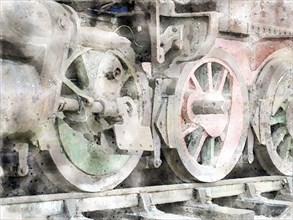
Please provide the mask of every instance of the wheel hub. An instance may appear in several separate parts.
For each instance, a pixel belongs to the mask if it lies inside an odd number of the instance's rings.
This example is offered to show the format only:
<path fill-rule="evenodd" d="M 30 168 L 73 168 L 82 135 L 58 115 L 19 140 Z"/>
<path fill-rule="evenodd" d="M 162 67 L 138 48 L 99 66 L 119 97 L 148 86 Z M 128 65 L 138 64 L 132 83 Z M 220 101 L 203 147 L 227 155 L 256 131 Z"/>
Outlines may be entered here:
<path fill-rule="evenodd" d="M 224 98 L 221 94 L 217 93 L 203 93 L 199 94 L 193 91 L 188 97 L 186 103 L 186 107 L 182 108 L 187 110 L 185 114 L 187 116 L 186 119 L 198 125 L 199 126 L 203 127 L 208 134 L 213 137 L 217 137 L 222 135 L 228 123 L 229 118 L 228 115 L 228 111 L 231 105 L 231 101 Z"/>
<path fill-rule="evenodd" d="M 192 96 L 196 98 L 193 101 L 192 106 L 192 110 L 195 115 L 202 114 L 223 114 L 227 113 L 231 105 L 231 101 L 229 100 L 225 100 L 225 98 L 223 96 L 216 93 L 208 93 L 201 96 Z"/>

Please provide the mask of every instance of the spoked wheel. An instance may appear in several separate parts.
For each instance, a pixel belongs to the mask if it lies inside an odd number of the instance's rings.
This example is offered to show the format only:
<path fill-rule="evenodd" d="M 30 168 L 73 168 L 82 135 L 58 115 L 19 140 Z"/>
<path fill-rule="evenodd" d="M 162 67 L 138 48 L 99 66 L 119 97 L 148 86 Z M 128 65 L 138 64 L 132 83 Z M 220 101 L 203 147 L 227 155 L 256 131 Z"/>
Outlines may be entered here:
<path fill-rule="evenodd" d="M 110 53 L 103 53 L 95 51 L 88 51 L 77 58 L 70 67 L 66 74 L 67 79 L 70 79 L 71 83 L 64 85 L 62 89 L 62 97 L 77 103 L 80 108 L 76 111 L 66 109 L 59 113 L 55 127 L 55 134 L 49 134 L 53 137 L 48 151 L 49 155 L 45 153 L 42 162 L 43 167 L 47 167 L 47 173 L 50 179 L 60 187 L 65 190 L 72 189 L 92 192 L 102 190 L 111 189 L 121 182 L 133 171 L 140 159 L 142 151 L 133 151 L 121 150 L 117 147 L 117 143 L 115 137 L 114 125 L 121 122 L 121 118 L 115 109 L 115 103 L 110 101 L 119 98 L 127 97 L 132 99 L 136 106 L 131 106 L 133 111 L 139 111 L 140 117 L 144 117 L 144 112 L 139 108 L 143 101 L 145 107 L 149 102 L 142 93 L 141 84 L 145 84 L 143 76 L 138 76 L 132 72 L 130 67 L 114 54 Z M 76 91 L 86 95 L 95 99 L 102 98 L 107 106 L 108 112 L 94 113 L 91 108 L 86 106 L 84 99 L 81 95 L 77 95 Z M 48 168 L 49 156 L 53 163 Z"/>
<path fill-rule="evenodd" d="M 168 110 L 168 120 L 172 119 L 168 126 L 168 133 L 169 137 L 173 137 L 173 144 L 176 149 L 165 149 L 165 156 L 169 164 L 175 173 L 184 180 L 194 179 L 205 182 L 211 182 L 219 180 L 223 178 L 233 169 L 240 157 L 246 140 L 249 117 L 248 116 L 248 97 L 246 87 L 231 58 L 221 50 L 217 49 L 205 57 L 198 61 L 186 64 L 181 73 L 175 91 L 175 98 L 169 99 Z"/>
<path fill-rule="evenodd" d="M 256 84 L 257 89 L 258 100 L 261 100 L 258 115 L 259 113 L 259 125 L 261 141 L 261 144 L 255 148 L 258 158 L 261 164 L 266 171 L 271 174 L 293 175 L 293 70 L 292 51 L 289 55 L 271 59 L 264 67 L 261 71 Z"/>

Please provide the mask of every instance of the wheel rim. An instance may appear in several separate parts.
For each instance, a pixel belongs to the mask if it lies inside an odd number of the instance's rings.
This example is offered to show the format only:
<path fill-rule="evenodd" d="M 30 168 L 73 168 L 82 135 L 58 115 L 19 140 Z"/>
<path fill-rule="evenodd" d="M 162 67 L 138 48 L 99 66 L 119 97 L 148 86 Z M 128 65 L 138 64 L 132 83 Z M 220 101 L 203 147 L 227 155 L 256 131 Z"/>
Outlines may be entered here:
<path fill-rule="evenodd" d="M 186 179 L 194 179 L 205 182 L 211 182 L 219 180 L 223 178 L 233 169 L 241 155 L 246 138 L 248 122 L 247 93 L 245 86 L 231 59 L 227 54 L 220 50 L 216 50 L 211 54 L 196 62 L 188 63 L 184 68 L 178 81 L 175 92 L 175 97 L 178 97 L 176 104 L 168 105 L 169 114 L 176 116 L 173 127 L 177 130 L 169 129 L 169 135 L 176 135 L 176 144 L 177 152 L 167 153 L 167 160 L 171 163 L 177 161 L 177 167 L 171 165 L 171 167 L 179 177 Z M 178 153 L 178 158 L 175 157 Z"/>
<path fill-rule="evenodd" d="M 82 112 L 65 112 L 58 115 L 57 122 L 55 126 L 55 134 L 50 135 L 53 136 L 49 150 L 49 154 L 56 169 L 48 172 L 50 179 L 59 185 L 61 189 L 70 190 L 75 189 L 92 192 L 103 190 L 111 189 L 124 180 L 135 168 L 141 157 L 143 151 L 128 152 L 122 151 L 117 147 L 113 127 L 114 122 L 118 118 L 106 117 L 101 117 L 97 114 L 93 114 L 85 106 Z M 135 102 L 140 103 L 143 101 L 146 106 L 147 102 L 144 98 L 139 84 L 146 80 L 140 76 L 128 76 L 119 83 L 114 83 L 104 78 L 95 74 L 101 72 L 105 65 L 105 57 L 109 56 L 122 69 L 128 69 L 116 55 L 101 53 L 94 51 L 90 51 L 82 54 L 92 62 L 83 63 L 90 71 L 85 75 L 79 72 L 79 77 L 74 73 L 67 73 L 67 77 L 77 79 L 76 85 L 90 96 L 101 95 L 100 90 L 96 90 L 97 86 L 100 88 L 106 87 L 115 88 L 115 91 L 107 95 L 107 99 L 113 99 L 126 96 L 130 96 Z M 73 96 L 72 92 L 66 87 L 62 89 L 62 94 L 68 96 Z M 130 95 L 127 91 L 128 86 L 136 87 L 134 95 L 132 89 Z M 81 63 L 75 60 L 75 65 L 80 67 Z M 143 117 L 144 112 L 140 111 L 140 116 Z M 95 78 L 97 81 L 92 82 Z M 48 166 L 43 163 L 43 166 Z"/>
<path fill-rule="evenodd" d="M 268 173 L 273 174 L 293 175 L 293 120 L 292 116 L 293 108 L 293 96 L 292 61 L 286 57 L 278 57 L 280 58 L 275 58 L 269 61 L 262 70 L 257 81 L 257 94 L 259 94 L 258 99 L 261 100 L 259 114 L 259 120 L 260 134 L 262 145 L 256 147 L 256 152 L 262 166 Z M 292 57 L 292 51 L 290 56 L 287 57 Z"/>

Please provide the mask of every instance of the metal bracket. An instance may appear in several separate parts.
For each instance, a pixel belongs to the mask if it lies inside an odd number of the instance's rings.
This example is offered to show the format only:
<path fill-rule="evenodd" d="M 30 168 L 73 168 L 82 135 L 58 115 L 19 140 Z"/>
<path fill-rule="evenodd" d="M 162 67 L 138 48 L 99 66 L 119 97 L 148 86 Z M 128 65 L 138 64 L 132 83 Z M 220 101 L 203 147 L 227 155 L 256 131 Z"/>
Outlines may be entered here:
<path fill-rule="evenodd" d="M 163 49 L 164 53 L 163 55 L 164 55 L 173 47 L 175 47 L 181 50 L 183 46 L 183 31 L 184 25 L 170 25 L 164 32 L 161 36 L 160 41 L 160 45 L 157 46 L 159 46 Z"/>
<path fill-rule="evenodd" d="M 18 153 L 19 157 L 19 161 L 18 170 L 17 172 L 19 176 L 26 176 L 28 174 L 29 170 L 28 164 L 27 161 L 29 145 L 26 143 L 16 143 L 14 147 L 15 149 Z"/>
<path fill-rule="evenodd" d="M 49 150 L 51 146 L 52 146 L 56 145 L 59 141 L 57 137 L 56 130 L 53 123 L 48 122 L 40 127 L 35 139 L 33 140 L 33 144 L 39 147 L 41 151 L 45 150 Z"/>
<path fill-rule="evenodd" d="M 151 12 L 151 21 L 149 27 L 151 37 L 152 45 L 152 50 L 153 58 L 152 62 L 161 64 L 165 62 L 165 53 L 169 51 L 174 44 L 181 50 L 183 46 L 183 39 L 184 35 L 183 33 L 184 25 L 170 25 L 161 36 L 161 16 L 167 17 L 178 18 L 204 17 L 208 17 L 208 27 L 205 39 L 199 47 L 196 53 L 189 54 L 184 54 L 183 57 L 179 56 L 173 60 L 173 63 L 188 61 L 193 60 L 208 53 L 213 46 L 218 35 L 218 29 L 219 18 L 223 14 L 216 12 L 207 12 L 185 13 L 177 13 L 175 9 L 175 3 L 169 0 L 165 1 L 157 1 L 152 5 Z"/>
<path fill-rule="evenodd" d="M 196 198 L 199 203 L 204 204 L 212 204 L 212 198 L 210 198 L 207 194 L 207 192 L 205 188 L 197 188 L 195 194 L 196 192 Z"/>
<path fill-rule="evenodd" d="M 174 1 L 170 0 L 164 0 L 160 2 L 160 9 L 159 7 L 160 13 L 161 15 L 168 16 L 175 14 L 176 14 L 175 8 L 175 4 Z"/>
<path fill-rule="evenodd" d="M 263 215 L 267 217 L 274 217 L 279 216 L 288 208 L 292 206 L 292 203 L 287 201 L 275 200 L 269 199 L 260 195 L 260 192 L 258 192 L 254 183 L 248 183 L 244 186 L 246 186 L 246 192 L 243 194 L 238 196 L 238 197 L 235 202 L 235 206 L 241 208 L 249 209 L 254 211 L 256 215 Z"/>
<path fill-rule="evenodd" d="M 252 130 L 252 129 L 249 125 L 248 131 L 247 146 L 248 160 L 249 164 L 252 164 L 254 160 L 254 155 L 253 151 L 254 143 L 254 136 Z"/>
<path fill-rule="evenodd" d="M 2 166 L 0 166 L 0 179 L 4 176 L 4 172 Z M 1 185 L 1 184 L 0 183 L 0 185 Z M 0 192 L 1 192 L 1 191 L 0 190 Z"/>
<path fill-rule="evenodd" d="M 161 41 L 160 43 L 161 38 L 160 29 L 160 5 L 159 1 L 156 1 L 154 5 L 152 6 L 151 11 L 151 20 L 149 26 L 150 33 L 151 37 L 151 41 L 153 42 L 152 46 L 152 50 L 153 58 L 152 62 L 157 63 L 163 63 L 165 60 L 165 54 L 163 48 L 160 47 Z"/>
<path fill-rule="evenodd" d="M 176 107 L 176 105 L 178 102 L 179 97 L 174 95 L 170 95 L 169 97 L 168 95 L 167 113 L 167 125 L 168 131 L 167 129 L 168 139 L 168 148 L 173 148 L 173 149 L 177 148 L 178 144 L 180 144 L 177 138 L 176 139 L 177 133 L 175 136 L 175 130 L 176 132 L 178 128 L 176 124 L 176 120 L 174 120 L 174 115 L 168 113 L 172 111 L 172 108 Z"/>
<path fill-rule="evenodd" d="M 152 127 L 152 133 L 154 141 L 154 165 L 156 168 L 160 167 L 161 163 L 162 163 L 161 158 L 161 139 L 159 134 L 161 133 L 161 135 L 162 135 L 161 131 L 157 124 L 158 116 L 161 112 L 162 92 L 162 80 L 161 78 L 157 78 L 155 81 L 154 96 L 153 100 Z"/>
<path fill-rule="evenodd" d="M 249 210 L 232 208 L 228 207 L 223 207 L 213 203 L 205 204 L 200 204 L 194 201 L 195 200 L 191 200 L 189 201 L 184 203 L 184 205 L 171 207 L 175 211 L 187 213 L 200 217 L 200 219 L 224 219 L 228 220 L 243 219 L 254 219 L 254 212 Z"/>
<path fill-rule="evenodd" d="M 256 86 L 254 85 L 253 84 L 250 88 L 250 94 L 249 94 L 251 110 L 252 108 L 253 110 L 250 115 L 251 115 L 250 122 L 251 126 L 258 141 L 261 142 L 260 131 L 259 121 L 260 119 L 260 103 L 258 99 L 257 94 Z"/>
<path fill-rule="evenodd" d="M 152 199 L 150 194 L 146 193 L 142 193 L 138 195 L 139 197 L 139 203 L 138 207 L 134 208 L 132 208 L 133 214 L 133 215 L 142 217 L 144 219 L 156 219 L 160 220 L 164 219 L 168 220 L 169 219 L 180 220 L 178 219 L 193 220 L 198 220 L 198 218 L 193 218 L 186 216 L 175 214 L 166 213 L 156 208 L 156 206 L 152 203 Z"/>
<path fill-rule="evenodd" d="M 259 197 L 260 195 L 260 194 L 256 189 L 255 185 L 252 183 L 246 183 L 245 185 L 246 191 L 246 195 L 249 197 Z"/>
<path fill-rule="evenodd" d="M 160 98 L 160 108 L 155 118 L 155 125 L 157 129 L 158 129 L 160 133 L 162 138 L 167 145 L 168 143 L 167 126 L 166 118 L 167 116 L 167 107 L 168 99 L 166 98 Z"/>
<path fill-rule="evenodd" d="M 67 199 L 69 200 L 64 200 L 64 214 L 61 215 L 51 216 L 48 217 L 49 220 L 66 220 L 64 219 L 73 220 L 92 220 L 92 219 L 84 217 L 82 213 L 78 211 L 78 200 L 74 199 Z"/>
<path fill-rule="evenodd" d="M 153 146 L 153 142 L 150 127 L 142 126 L 141 125 L 138 117 L 138 113 L 136 105 L 133 100 L 129 97 L 123 97 L 117 99 L 117 103 L 119 114 L 123 120 L 123 124 L 114 124 L 114 130 L 116 142 L 119 149 L 126 150 L 138 150 L 153 151 L 154 147 Z"/>
<path fill-rule="evenodd" d="M 154 219 L 150 217 L 154 215 L 159 215 L 159 214 L 161 211 L 157 209 L 155 205 L 152 204 L 151 197 L 149 194 L 145 193 L 142 193 L 138 195 L 138 207 L 132 208 L 133 214 L 140 217 Z M 162 213 L 163 215 L 163 212 Z"/>
<path fill-rule="evenodd" d="M 281 189 L 275 198 L 275 199 L 279 200 L 288 201 L 293 201 L 293 179 L 292 177 L 288 177 L 282 180 L 282 185 L 283 189 Z"/>

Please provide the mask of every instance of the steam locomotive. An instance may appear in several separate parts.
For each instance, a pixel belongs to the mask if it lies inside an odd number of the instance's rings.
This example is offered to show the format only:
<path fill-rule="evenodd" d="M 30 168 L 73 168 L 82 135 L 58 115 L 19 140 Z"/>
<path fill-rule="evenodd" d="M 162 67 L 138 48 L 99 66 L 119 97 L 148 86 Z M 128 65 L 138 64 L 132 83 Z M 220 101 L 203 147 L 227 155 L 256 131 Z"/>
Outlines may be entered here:
<path fill-rule="evenodd" d="M 1 97 L 0 114 L 1 162 L 0 175 L 2 180 L 15 176 L 22 177 L 30 175 L 29 157 L 33 157 L 44 175 L 61 189 L 92 192 L 112 189 L 128 177 L 147 152 L 150 165 L 157 169 L 166 162 L 178 178 L 184 181 L 214 182 L 223 179 L 233 170 L 240 158 L 244 156 L 250 164 L 255 160 L 255 155 L 266 173 L 293 176 L 293 62 L 292 37 L 293 4 L 286 1 L 257 1 L 141 0 L 63 1 L 1 1 Z"/>

